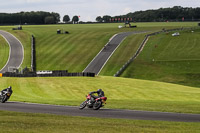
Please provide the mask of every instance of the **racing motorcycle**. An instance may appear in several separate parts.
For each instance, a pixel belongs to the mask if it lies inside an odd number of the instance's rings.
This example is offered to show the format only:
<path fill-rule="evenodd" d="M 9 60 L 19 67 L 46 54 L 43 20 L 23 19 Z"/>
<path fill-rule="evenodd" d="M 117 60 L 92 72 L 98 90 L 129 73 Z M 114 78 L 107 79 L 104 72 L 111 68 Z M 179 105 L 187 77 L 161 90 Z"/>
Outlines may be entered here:
<path fill-rule="evenodd" d="M 103 104 L 106 104 L 107 97 L 103 96 L 105 97 L 99 97 L 93 100 L 92 101 L 92 97 L 89 93 L 87 96 L 86 94 L 86 100 L 80 104 L 80 105 L 79 109 L 83 109 L 87 106 L 89 108 L 94 108 L 92 109 L 97 110 L 104 106 Z"/>
<path fill-rule="evenodd" d="M 1 91 L 0 92 L 0 101 L 1 103 L 5 103 L 10 97 L 12 93 L 12 89 L 10 88 L 6 89 L 5 89 Z"/>

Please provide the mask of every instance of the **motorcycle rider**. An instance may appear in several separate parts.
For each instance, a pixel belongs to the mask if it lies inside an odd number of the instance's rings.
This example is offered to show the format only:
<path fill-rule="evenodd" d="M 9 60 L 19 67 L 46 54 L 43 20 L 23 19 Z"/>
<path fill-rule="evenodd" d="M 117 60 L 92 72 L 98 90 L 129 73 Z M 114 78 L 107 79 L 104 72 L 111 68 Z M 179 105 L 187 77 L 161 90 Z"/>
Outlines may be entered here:
<path fill-rule="evenodd" d="M 91 102 L 95 102 L 95 99 L 100 97 L 104 97 L 104 91 L 101 89 L 96 90 L 98 91 L 94 91 L 89 93 L 91 96 Z M 97 93 L 98 95 L 99 96 L 92 95 L 94 94 Z"/>
<path fill-rule="evenodd" d="M 13 90 L 12 92 L 12 87 L 10 85 L 8 88 L 4 89 L 0 92 L 0 95 L 3 94 L 4 90 L 6 92 L 7 91 L 11 93 L 12 95 Z"/>

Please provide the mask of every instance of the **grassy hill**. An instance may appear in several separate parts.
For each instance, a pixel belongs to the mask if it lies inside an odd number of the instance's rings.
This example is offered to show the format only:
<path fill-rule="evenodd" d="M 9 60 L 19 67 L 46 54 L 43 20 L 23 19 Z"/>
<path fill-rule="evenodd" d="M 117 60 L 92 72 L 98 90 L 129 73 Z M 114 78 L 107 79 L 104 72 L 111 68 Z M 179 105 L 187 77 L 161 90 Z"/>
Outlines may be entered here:
<path fill-rule="evenodd" d="M 199 107 L 200 105 L 200 89 L 198 88 L 172 84 L 160 82 L 141 80 L 133 79 L 110 77 L 99 77 L 92 78 L 80 77 L 65 77 L 57 78 L 53 77 L 49 78 L 0 78 L 0 88 L 4 88 L 10 85 L 14 86 L 13 87 L 13 95 L 10 100 L 26 102 L 43 103 L 51 104 L 68 105 L 79 106 L 81 102 L 85 100 L 85 95 L 92 91 L 102 88 L 108 98 L 106 108 L 116 108 L 127 109 L 142 110 L 159 111 L 170 112 L 193 113 L 200 113 Z"/>
<path fill-rule="evenodd" d="M 2 36 L 0 36 L 0 70 L 3 68 L 7 61 L 9 56 L 9 45 L 8 44 Z"/>
<path fill-rule="evenodd" d="M 113 24 L 97 24 L 65 25 L 24 25 L 22 31 L 16 31 L 10 30 L 14 27 L 10 26 L 1 26 L 0 29 L 6 30 L 10 32 L 19 38 L 22 42 L 24 46 L 25 50 L 25 58 L 23 63 L 23 67 L 30 67 L 30 60 L 31 56 L 30 53 L 31 49 L 30 45 L 31 41 L 31 35 L 34 35 L 36 38 L 37 70 L 52 70 L 59 69 L 63 70 L 67 69 L 72 72 L 82 71 L 101 49 L 109 40 L 114 34 L 122 32 L 133 31 L 142 31 L 146 30 L 151 31 L 157 31 L 163 28 L 171 28 L 183 26 L 193 26 L 197 23 L 135 23 L 132 25 L 137 25 L 137 28 L 126 28 L 118 29 L 118 25 L 124 25 L 119 23 Z M 65 34 L 57 35 L 56 33 L 57 29 L 61 29 L 63 31 L 69 31 L 70 34 Z M 143 40 L 143 36 L 135 38 L 131 41 L 141 42 Z M 128 56 L 122 60 L 123 62 L 127 60 Z M 105 72 L 112 71 L 111 69 L 107 69 L 109 70 L 104 70 Z M 130 55 L 134 53 L 129 53 Z M 116 70 L 119 68 L 117 66 Z M 137 47 L 138 45 L 133 46 Z"/>
<path fill-rule="evenodd" d="M 155 36 L 151 36 L 139 57 L 134 61 L 122 75 L 122 77 L 135 78 L 141 79 L 154 80 L 174 83 L 200 87 L 200 68 L 199 70 L 200 62 L 200 53 L 199 55 L 200 47 L 199 43 L 200 41 L 199 34 L 200 36 L 200 28 L 191 33 L 191 30 L 181 31 L 180 36 L 172 37 L 171 34 L 173 33 L 165 34 L 165 33 Z"/>
<path fill-rule="evenodd" d="M 80 72 L 84 70 L 84 69 L 89 63 L 103 47 L 114 34 L 121 32 L 130 31 L 130 29 L 123 29 L 121 30 L 117 28 L 117 24 L 112 25 L 110 24 L 89 24 L 85 25 L 57 25 L 27 26 L 23 26 L 24 30 L 32 34 L 36 37 L 36 42 L 37 70 L 68 70 L 71 72 Z M 57 29 L 61 29 L 63 31 L 67 31 L 71 34 L 56 34 Z"/>
<path fill-rule="evenodd" d="M 114 34 L 122 32 L 133 31 L 148 31 L 153 32 L 162 30 L 163 28 L 168 29 L 197 26 L 197 23 L 184 22 L 180 23 L 168 22 L 170 23 L 135 23 L 131 25 L 137 25 L 137 28 L 125 28 L 119 29 L 117 25 L 124 25 L 119 23 L 111 24 L 96 24 L 66 25 L 24 25 L 22 31 L 13 31 L 11 26 L 1 26 L 0 29 L 6 30 L 17 36 L 23 43 L 25 50 L 25 58 L 23 63 L 23 67 L 30 67 L 31 51 L 30 42 L 32 33 L 36 38 L 37 69 L 38 70 L 54 70 L 58 69 L 65 70 L 69 70 L 69 72 L 81 72 L 110 39 Z M 181 32 L 181 36 L 177 37 L 171 37 L 170 32 L 168 35 L 164 34 L 151 37 L 141 55 L 129 67 L 122 75 L 123 77 L 143 79 L 163 81 L 199 87 L 199 68 L 198 70 L 199 62 L 199 45 L 197 45 L 199 32 L 198 30 L 193 33 L 190 31 Z M 144 38 L 144 34 L 139 34 L 137 35 L 132 35 L 126 38 L 110 59 L 100 74 L 101 75 L 113 76 L 128 59 L 133 55 Z M 57 29 L 60 29 L 64 31 L 69 31 L 70 34 L 56 34 Z M 191 47 L 187 44 L 193 45 Z M 154 48 L 156 44 L 157 48 Z"/>

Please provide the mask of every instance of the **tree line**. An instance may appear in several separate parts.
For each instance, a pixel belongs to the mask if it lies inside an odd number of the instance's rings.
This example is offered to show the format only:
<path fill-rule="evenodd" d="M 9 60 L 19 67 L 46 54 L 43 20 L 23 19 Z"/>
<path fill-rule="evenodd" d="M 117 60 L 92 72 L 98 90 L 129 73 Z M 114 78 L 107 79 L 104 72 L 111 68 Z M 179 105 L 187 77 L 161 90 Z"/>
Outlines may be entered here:
<path fill-rule="evenodd" d="M 33 11 L 31 12 L 27 12 L 11 13 L 0 13 L 0 24 L 48 24 L 52 23 L 50 24 L 58 23 L 60 20 L 60 15 L 57 13 L 51 12 L 53 13 L 48 12 L 40 11 L 35 12 Z"/>
<path fill-rule="evenodd" d="M 52 12 L 36 11 L 30 11 L 32 12 L 27 12 L 11 13 L 0 13 L 0 23 L 1 25 L 10 24 L 58 24 L 56 23 L 60 22 L 60 14 L 58 13 Z M 67 23 L 68 22 L 70 21 L 70 17 L 67 15 L 66 15 L 63 17 L 63 21 Z M 79 16 L 74 16 L 72 20 L 74 22 L 72 23 L 77 23 L 79 20 Z"/>
<path fill-rule="evenodd" d="M 200 9 L 199 7 L 195 8 L 187 7 L 175 6 L 171 8 L 162 8 L 155 10 L 138 11 L 124 15 L 116 16 L 104 15 L 103 17 L 99 16 L 96 17 L 96 21 L 99 22 L 107 22 L 105 23 L 114 22 L 124 22 L 128 21 L 139 22 L 154 22 L 175 21 L 200 21 Z M 11 24 L 56 24 L 61 21 L 60 20 L 60 14 L 58 13 L 53 12 L 35 11 L 37 12 L 32 11 L 30 12 L 9 13 L 0 13 L 0 25 Z M 63 22 L 68 23 L 77 23 L 79 22 L 79 18 L 80 16 L 75 15 L 71 20 L 68 14 L 63 17 Z"/>
<path fill-rule="evenodd" d="M 195 8 L 187 7 L 175 6 L 171 8 L 162 8 L 155 10 L 138 11 L 131 13 L 125 14 L 127 15 L 113 16 L 113 17 L 108 15 L 102 16 L 104 17 L 98 16 L 96 17 L 96 21 L 99 22 L 118 22 L 125 21 L 129 20 L 137 22 L 156 22 L 173 21 L 199 21 L 200 19 L 200 9 L 199 7 Z"/>

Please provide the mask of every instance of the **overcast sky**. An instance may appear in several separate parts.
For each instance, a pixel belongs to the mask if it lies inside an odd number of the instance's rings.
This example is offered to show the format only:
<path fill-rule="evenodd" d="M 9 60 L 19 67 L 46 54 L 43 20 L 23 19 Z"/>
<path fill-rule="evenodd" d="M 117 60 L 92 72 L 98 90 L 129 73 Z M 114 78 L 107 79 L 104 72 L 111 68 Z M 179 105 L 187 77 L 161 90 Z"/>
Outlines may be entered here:
<path fill-rule="evenodd" d="M 141 10 L 154 9 L 158 9 L 162 7 L 171 7 L 175 6 L 190 7 L 200 7 L 200 0 L 0 0 L 0 12 L 13 13 L 23 11 L 41 11 L 56 12 L 60 14 L 61 16 L 61 22 L 64 15 L 69 15 L 71 19 L 74 15 L 76 15 L 80 16 L 80 21 L 95 21 L 96 17 L 98 16 L 109 15 L 113 16 L 120 15 L 124 15 L 130 12 L 140 11 Z"/>

